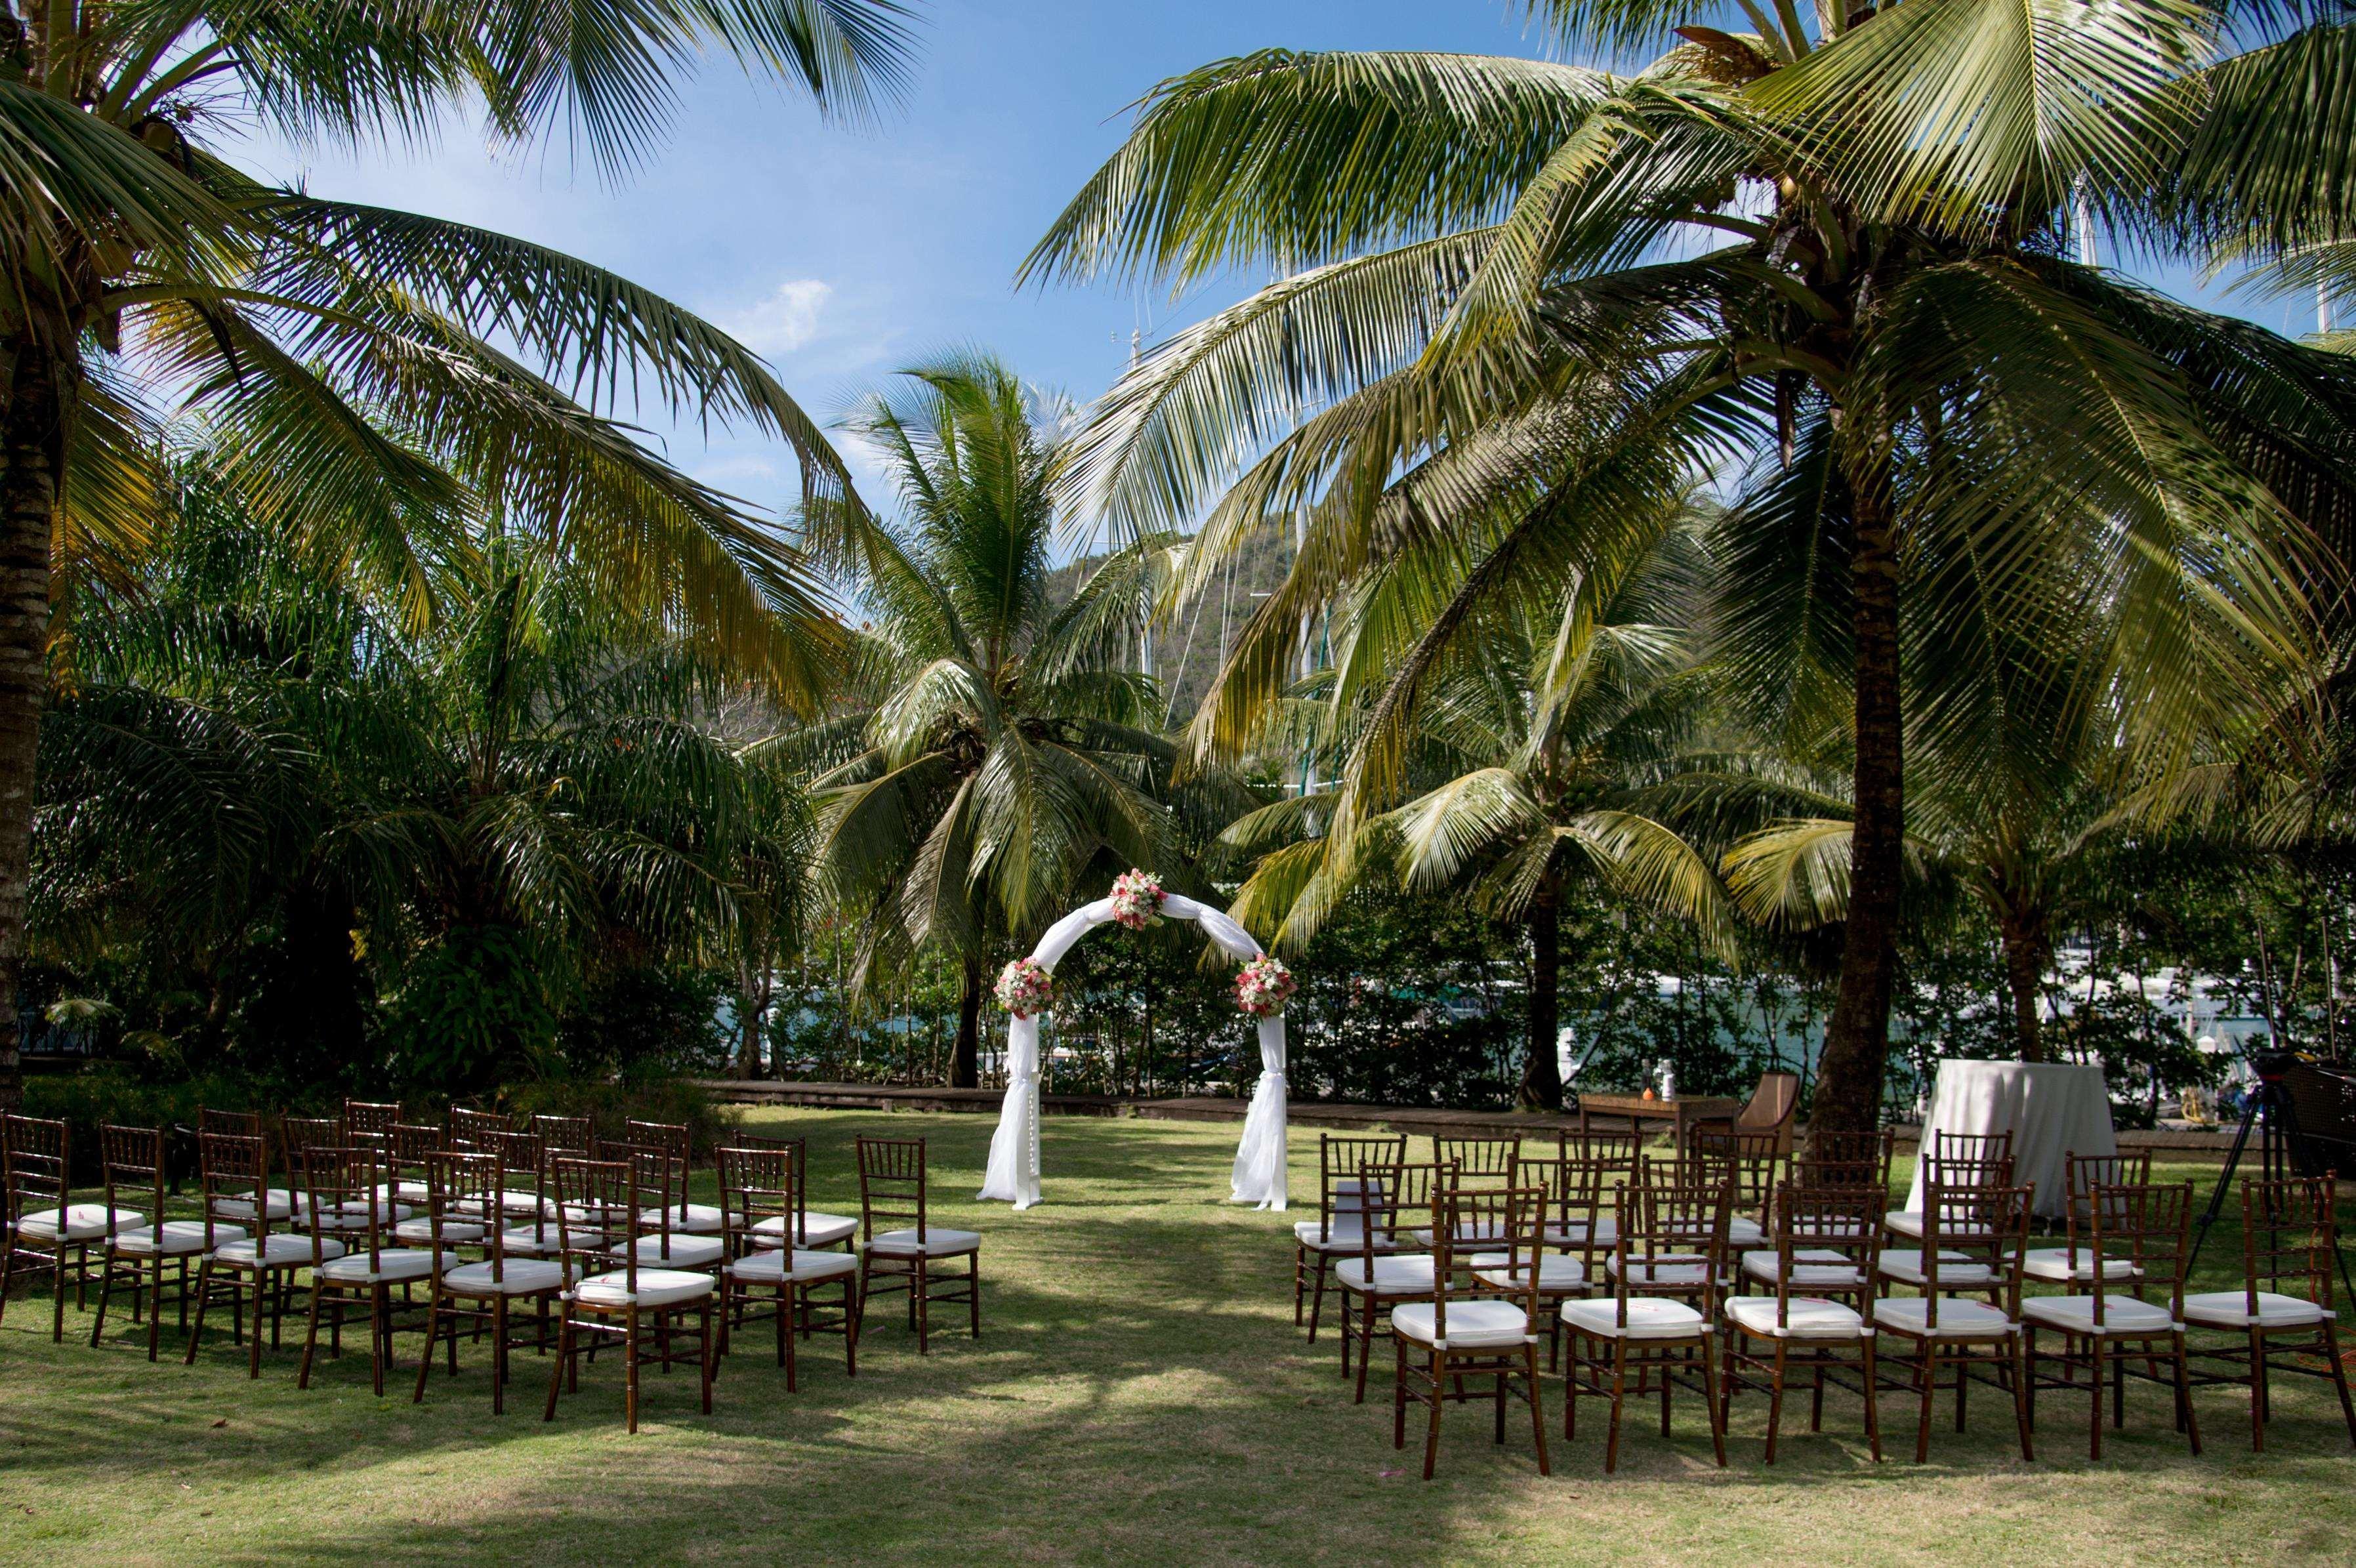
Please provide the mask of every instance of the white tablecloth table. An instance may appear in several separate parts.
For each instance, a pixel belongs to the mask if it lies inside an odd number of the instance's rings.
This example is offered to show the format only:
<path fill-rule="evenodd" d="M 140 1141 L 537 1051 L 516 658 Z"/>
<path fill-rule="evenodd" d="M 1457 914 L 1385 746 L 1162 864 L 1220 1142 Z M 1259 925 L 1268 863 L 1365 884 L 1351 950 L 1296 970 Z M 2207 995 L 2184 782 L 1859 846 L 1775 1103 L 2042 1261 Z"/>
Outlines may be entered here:
<path fill-rule="evenodd" d="M 1922 1154 L 1929 1155 L 1936 1133 L 2012 1133 L 2016 1184 L 2036 1187 L 2035 1212 L 2041 1217 L 2058 1219 L 2067 1212 L 2066 1155 L 2105 1155 L 2117 1153 L 2115 1133 L 2101 1068 L 2077 1065 L 1952 1059 L 1942 1061 L 1922 1133 Z M 1906 1208 L 1916 1212 L 1923 1208 L 1924 1160 L 1918 1158 Z"/>

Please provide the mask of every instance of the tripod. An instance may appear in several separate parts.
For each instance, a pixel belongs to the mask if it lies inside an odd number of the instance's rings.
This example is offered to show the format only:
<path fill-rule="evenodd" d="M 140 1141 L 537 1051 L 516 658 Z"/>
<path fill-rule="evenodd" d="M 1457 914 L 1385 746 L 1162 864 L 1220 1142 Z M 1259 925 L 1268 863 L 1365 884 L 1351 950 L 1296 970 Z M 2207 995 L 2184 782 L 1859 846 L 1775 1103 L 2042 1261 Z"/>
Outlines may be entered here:
<path fill-rule="evenodd" d="M 2299 1129 L 2297 1113 L 2279 1069 L 2270 1072 L 2263 1060 L 2258 1067 L 2259 1081 L 2254 1092 L 2245 1098 L 2237 1133 L 2211 1199 L 2198 1223 L 2196 1237 L 2186 1263 L 2186 1274 L 2191 1274 L 2212 1227 L 2220 1216 L 2254 1125 L 2259 1129 L 2261 1180 L 2271 1182 L 2287 1179 L 2297 1171 L 2316 1169 L 2319 1165 Z M 2335 1244 L 2335 1261 L 2350 1300 L 2356 1301 L 2356 1288 L 2344 1249 Z"/>

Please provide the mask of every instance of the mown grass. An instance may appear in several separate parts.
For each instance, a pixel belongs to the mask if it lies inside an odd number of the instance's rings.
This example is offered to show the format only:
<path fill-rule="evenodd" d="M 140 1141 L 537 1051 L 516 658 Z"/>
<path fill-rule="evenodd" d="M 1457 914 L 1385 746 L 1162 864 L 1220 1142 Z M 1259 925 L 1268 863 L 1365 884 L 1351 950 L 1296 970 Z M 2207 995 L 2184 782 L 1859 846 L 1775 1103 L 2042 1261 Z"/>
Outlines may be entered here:
<path fill-rule="evenodd" d="M 1761 1464 L 1763 1401 L 1737 1404 L 1730 1468 L 1716 1471 L 1698 1408 L 1685 1407 L 1673 1441 L 1640 1422 L 1607 1480 L 1594 1407 L 1541 1478 L 1522 1428 L 1493 1447 L 1483 1407 L 1451 1412 L 1436 1482 L 1390 1446 L 1387 1378 L 1355 1408 L 1326 1336 L 1311 1348 L 1290 1323 L 1289 1219 L 1225 1204 L 1233 1128 L 1054 1119 L 1044 1129 L 1048 1203 L 1024 1216 L 974 1202 L 991 1124 L 982 1117 L 755 1112 L 764 1129 L 809 1134 L 817 1206 L 855 1208 L 849 1142 L 859 1132 L 929 1135 L 942 1221 L 984 1231 L 985 1337 L 941 1336 L 926 1359 L 892 1313 L 871 1318 L 855 1381 L 830 1340 L 815 1341 L 798 1395 L 753 1345 L 726 1366 L 707 1419 L 688 1376 L 650 1377 L 645 1429 L 623 1434 L 617 1367 L 601 1360 L 549 1425 L 538 1420 L 544 1365 L 526 1359 L 507 1416 L 493 1419 L 479 1352 L 417 1405 L 369 1394 L 366 1359 L 348 1354 L 298 1392 L 293 1348 L 267 1355 L 258 1384 L 222 1333 L 190 1368 L 144 1360 L 144 1333 L 123 1317 L 93 1352 L 87 1317 L 69 1311 L 67 1344 L 50 1345 L 47 1298 L 18 1294 L 0 1325 L 0 1558 L 12 1563 L 786 1562 L 817 1556 L 895 1563 L 1645 1562 L 1772 1563 L 2317 1563 L 2356 1560 L 2356 1463 L 2326 1385 L 2284 1379 L 2265 1455 L 2249 1453 L 2244 1399 L 2229 1390 L 2200 1395 L 2209 1454 L 2190 1458 L 2157 1390 L 2131 1391 L 2128 1426 L 2091 1466 L 2076 1401 L 2044 1406 L 2039 1461 L 2019 1461 L 2001 1398 L 1981 1399 L 1968 1436 L 1937 1429 L 1929 1466 L 1911 1464 L 1912 1402 L 1888 1397 L 1889 1461 L 1870 1463 L 1853 1398 L 1833 1395 L 1823 1435 L 1806 1434 L 1803 1401 L 1772 1470 Z M 2202 1265 L 2219 1286 L 2238 1268 L 2239 1239 L 2221 1231 Z M 1314 1194 L 1314 1134 L 1295 1131 L 1295 1192 Z M 1559 1383 L 1548 1385 L 1547 1417 L 1558 1435 Z"/>

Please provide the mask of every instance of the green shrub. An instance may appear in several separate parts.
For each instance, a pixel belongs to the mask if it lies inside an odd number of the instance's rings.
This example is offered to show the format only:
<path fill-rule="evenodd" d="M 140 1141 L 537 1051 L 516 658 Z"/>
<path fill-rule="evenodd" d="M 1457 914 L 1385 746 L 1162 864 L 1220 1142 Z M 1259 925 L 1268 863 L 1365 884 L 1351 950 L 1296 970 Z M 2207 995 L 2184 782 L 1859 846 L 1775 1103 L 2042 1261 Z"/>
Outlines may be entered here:
<path fill-rule="evenodd" d="M 720 1146 L 734 1122 L 704 1090 L 682 1079 L 637 1081 L 617 1083 L 553 1079 L 509 1086 L 498 1096 L 498 1108 L 523 1116 L 544 1114 L 589 1117 L 597 1136 L 620 1139 L 626 1121 L 637 1120 L 687 1125 L 699 1164 L 708 1163 L 711 1151 Z"/>

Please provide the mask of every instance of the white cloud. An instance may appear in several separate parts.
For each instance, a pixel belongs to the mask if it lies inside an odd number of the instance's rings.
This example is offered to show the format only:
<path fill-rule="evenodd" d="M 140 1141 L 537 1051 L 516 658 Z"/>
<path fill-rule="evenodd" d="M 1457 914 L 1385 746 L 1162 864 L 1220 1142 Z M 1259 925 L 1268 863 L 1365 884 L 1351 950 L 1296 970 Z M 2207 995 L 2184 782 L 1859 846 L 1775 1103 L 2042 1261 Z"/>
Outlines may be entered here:
<path fill-rule="evenodd" d="M 773 359 L 801 348 L 816 335 L 821 311 L 833 292 L 830 285 L 818 279 L 790 279 L 780 282 L 769 296 L 748 307 L 718 315 L 717 323 L 758 354 Z"/>

